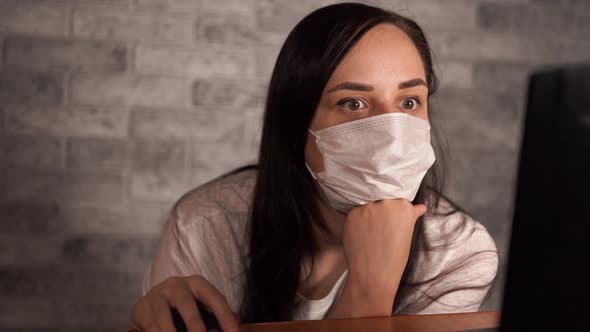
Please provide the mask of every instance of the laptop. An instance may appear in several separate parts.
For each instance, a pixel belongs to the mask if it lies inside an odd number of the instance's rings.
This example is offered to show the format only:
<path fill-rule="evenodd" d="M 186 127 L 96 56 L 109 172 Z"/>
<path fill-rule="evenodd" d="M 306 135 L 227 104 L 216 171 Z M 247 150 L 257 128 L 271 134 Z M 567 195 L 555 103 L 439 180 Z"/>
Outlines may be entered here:
<path fill-rule="evenodd" d="M 528 98 L 521 147 L 507 268 L 500 331 L 590 331 L 590 207 L 590 64 L 558 68 L 534 73 L 529 80 Z"/>

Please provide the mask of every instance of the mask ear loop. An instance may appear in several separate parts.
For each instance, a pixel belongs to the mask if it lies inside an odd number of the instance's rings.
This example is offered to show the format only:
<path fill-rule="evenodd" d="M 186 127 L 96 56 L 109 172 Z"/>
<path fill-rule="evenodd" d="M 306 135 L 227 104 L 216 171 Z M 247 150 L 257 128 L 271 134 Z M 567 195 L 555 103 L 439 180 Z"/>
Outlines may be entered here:
<path fill-rule="evenodd" d="M 318 180 L 323 178 L 325 173 L 323 172 L 321 172 L 316 175 L 314 171 L 313 172 L 309 165 L 305 161 L 305 165 L 310 173 L 313 179 L 317 181 Z M 310 129 L 308 128 L 309 133 L 313 135 L 316 139 L 316 147 L 317 145 L 318 140 L 319 142 L 320 137 Z"/>
<path fill-rule="evenodd" d="M 319 136 L 310 129 L 308 127 L 308 131 L 317 139 L 315 140 L 319 140 Z"/>
<path fill-rule="evenodd" d="M 325 190 L 321 184 L 321 179 L 325 176 L 325 172 L 318 173 L 318 175 L 316 175 L 312 169 L 310 167 L 306 161 L 305 165 L 314 180 L 318 182 L 320 185 L 320 189 L 318 190 L 324 191 L 322 195 L 326 196 L 325 195 Z M 320 139 L 319 135 L 318 135 L 308 128 L 309 133 L 313 135 L 316 139 L 316 146 L 317 146 Z M 339 211 L 330 200 L 326 197 L 325 198 L 325 199 L 330 205 L 333 208 Z M 319 151 L 319 146 L 318 149 Z"/>
<path fill-rule="evenodd" d="M 317 178 L 315 174 L 311 169 L 309 165 L 308 166 L 307 162 L 305 162 L 305 165 L 311 175 L 314 180 L 317 180 Z"/>

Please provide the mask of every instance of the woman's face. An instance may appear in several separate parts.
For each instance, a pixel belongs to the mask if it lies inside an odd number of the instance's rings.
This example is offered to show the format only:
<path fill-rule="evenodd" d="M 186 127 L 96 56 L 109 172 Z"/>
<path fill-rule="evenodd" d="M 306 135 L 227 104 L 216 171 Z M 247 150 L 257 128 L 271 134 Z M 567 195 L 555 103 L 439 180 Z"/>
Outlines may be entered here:
<path fill-rule="evenodd" d="M 428 119 L 427 104 L 428 91 L 424 69 L 419 53 L 410 38 L 398 28 L 390 24 L 380 24 L 367 32 L 342 60 L 326 85 L 311 123 L 310 129 L 315 132 L 322 129 L 347 122 L 391 112 L 402 112 L 426 120 Z M 314 172 L 320 172 L 324 170 L 322 157 L 316 146 L 314 136 L 308 133 L 305 149 L 305 160 Z"/>

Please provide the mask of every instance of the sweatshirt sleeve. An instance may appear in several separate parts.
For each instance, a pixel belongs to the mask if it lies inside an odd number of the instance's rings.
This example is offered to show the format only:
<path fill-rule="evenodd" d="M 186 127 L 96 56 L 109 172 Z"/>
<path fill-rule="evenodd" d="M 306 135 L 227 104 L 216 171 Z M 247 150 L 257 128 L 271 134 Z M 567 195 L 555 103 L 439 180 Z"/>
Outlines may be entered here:
<path fill-rule="evenodd" d="M 447 249 L 446 254 L 439 257 L 435 254 L 433 258 L 439 261 L 443 267 L 439 271 L 445 271 L 439 280 L 426 285 L 423 290 L 426 294 L 434 295 L 437 299 L 419 312 L 418 314 L 471 312 L 478 311 L 496 277 L 498 266 L 498 253 L 494 241 L 483 225 L 471 219 L 468 226 L 456 245 Z"/>
<path fill-rule="evenodd" d="M 249 202 L 255 181 L 256 171 L 245 171 L 232 175 L 226 176 L 188 191 L 176 202 L 166 218 L 158 245 L 151 262 L 144 275 L 141 288 L 142 295 L 171 276 L 185 276 L 199 275 L 203 277 L 225 296 L 233 311 L 237 312 L 241 301 L 241 296 L 245 277 L 244 270 L 246 259 L 246 230 Z"/>
<path fill-rule="evenodd" d="M 243 281 L 243 262 L 238 241 L 242 234 L 236 234 L 230 225 L 227 215 L 220 212 L 209 209 L 205 212 L 201 211 L 196 212 L 189 209 L 181 210 L 176 217 L 170 216 L 166 221 L 158 247 L 150 266 L 144 276 L 142 287 L 142 295 L 146 294 L 151 288 L 172 276 L 184 276 L 199 275 L 203 277 L 217 289 L 226 299 L 232 309 L 237 312 L 241 299 L 241 288 Z"/>
<path fill-rule="evenodd" d="M 167 220 L 163 228 L 161 236 L 156 252 L 148 269 L 144 276 L 142 284 L 142 295 L 145 295 L 151 288 L 172 276 L 188 276 L 196 274 L 202 274 L 202 270 L 199 262 L 194 258 L 194 252 L 202 249 L 197 247 L 186 239 L 186 234 L 179 230 L 180 225 L 176 217 L 170 215 Z"/>

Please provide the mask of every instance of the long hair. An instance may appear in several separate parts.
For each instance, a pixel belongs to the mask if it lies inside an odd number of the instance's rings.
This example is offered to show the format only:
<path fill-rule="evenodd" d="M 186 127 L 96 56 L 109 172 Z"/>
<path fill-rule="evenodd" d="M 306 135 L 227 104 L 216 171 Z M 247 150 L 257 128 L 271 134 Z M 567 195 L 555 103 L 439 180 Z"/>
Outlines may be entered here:
<path fill-rule="evenodd" d="M 386 23 L 395 25 L 409 36 L 418 50 L 424 67 L 430 97 L 437 89 L 438 81 L 433 69 L 432 54 L 424 33 L 414 21 L 390 11 L 362 4 L 342 3 L 321 8 L 311 13 L 295 26 L 287 38 L 278 56 L 270 82 L 266 101 L 258 164 L 258 173 L 247 227 L 249 248 L 246 266 L 245 286 L 240 314 L 242 322 L 256 322 L 290 320 L 295 308 L 295 299 L 300 280 L 301 261 L 304 256 L 312 257 L 312 268 L 315 249 L 312 233 L 313 225 L 323 230 L 327 229 L 319 211 L 320 195 L 304 163 L 304 149 L 309 126 L 325 86 L 335 69 L 347 53 L 367 31 L 379 24 Z M 431 123 L 434 146 L 438 159 L 425 176 L 414 202 L 427 204 L 429 211 L 434 211 L 438 204 L 444 181 L 444 160 L 435 123 Z M 422 217 L 416 223 L 409 259 L 402 277 L 401 290 L 413 267 L 417 247 L 426 245 L 423 240 Z M 394 310 L 403 292 L 399 291 L 394 302 Z"/>

